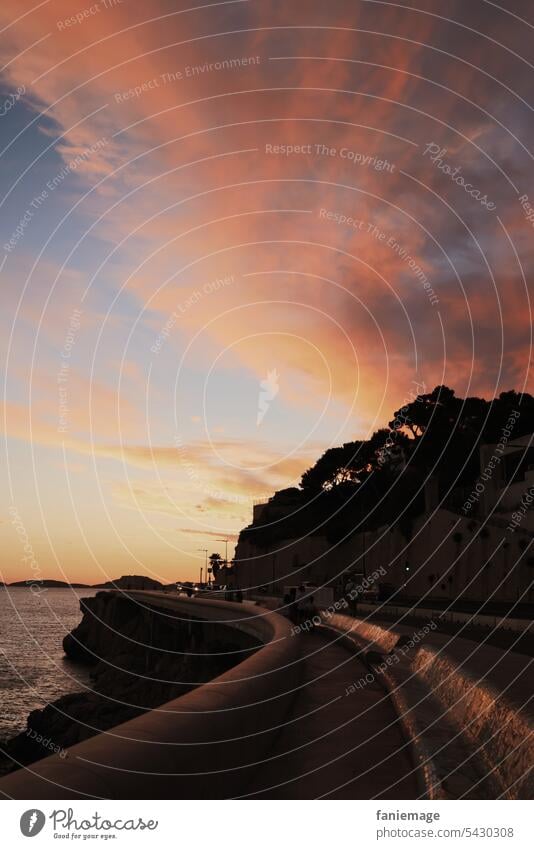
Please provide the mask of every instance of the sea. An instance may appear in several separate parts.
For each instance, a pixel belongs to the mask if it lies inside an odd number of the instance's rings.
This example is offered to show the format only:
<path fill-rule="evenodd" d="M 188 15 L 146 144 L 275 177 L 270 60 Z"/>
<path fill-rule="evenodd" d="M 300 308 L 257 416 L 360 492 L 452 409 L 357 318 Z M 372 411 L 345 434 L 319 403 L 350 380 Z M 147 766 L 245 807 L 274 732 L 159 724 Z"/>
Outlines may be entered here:
<path fill-rule="evenodd" d="M 88 669 L 67 659 L 63 653 L 62 644 L 63 636 L 81 622 L 80 598 L 94 596 L 97 591 L 85 589 L 33 587 L 11 588 L 0 589 L 0 740 L 5 740 L 25 730 L 27 717 L 32 710 L 43 707 L 65 694 L 90 688 L 90 673 Z"/>

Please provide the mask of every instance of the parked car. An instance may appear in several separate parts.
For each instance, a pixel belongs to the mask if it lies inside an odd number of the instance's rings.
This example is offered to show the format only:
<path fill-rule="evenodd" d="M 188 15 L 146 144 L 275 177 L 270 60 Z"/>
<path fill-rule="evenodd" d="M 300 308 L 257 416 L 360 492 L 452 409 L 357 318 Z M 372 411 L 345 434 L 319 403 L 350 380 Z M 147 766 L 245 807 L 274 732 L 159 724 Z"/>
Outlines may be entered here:
<path fill-rule="evenodd" d="M 210 592 L 223 595 L 227 589 L 227 585 L 225 584 L 213 584 L 208 587 L 208 588 Z"/>
<path fill-rule="evenodd" d="M 178 593 L 185 593 L 189 597 L 191 597 L 193 593 L 193 586 L 192 582 L 178 582 L 176 585 L 176 589 Z"/>

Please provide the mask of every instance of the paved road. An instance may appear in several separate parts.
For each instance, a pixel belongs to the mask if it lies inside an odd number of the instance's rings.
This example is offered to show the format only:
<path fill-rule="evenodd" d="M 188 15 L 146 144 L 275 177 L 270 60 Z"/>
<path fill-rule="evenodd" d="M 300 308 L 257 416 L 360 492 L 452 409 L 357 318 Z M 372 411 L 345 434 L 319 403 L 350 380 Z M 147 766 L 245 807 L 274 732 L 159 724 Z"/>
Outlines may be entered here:
<path fill-rule="evenodd" d="M 267 762 L 259 769 L 249 791 L 253 798 L 308 799 L 324 797 L 335 799 L 366 799 L 373 798 L 416 799 L 420 793 L 407 746 L 392 707 L 381 686 L 374 682 L 346 696 L 346 689 L 369 671 L 357 657 L 339 644 L 330 645 L 331 639 L 315 633 L 304 637 L 304 658 L 302 662 L 302 685 L 295 700 L 292 714 L 276 740 Z"/>

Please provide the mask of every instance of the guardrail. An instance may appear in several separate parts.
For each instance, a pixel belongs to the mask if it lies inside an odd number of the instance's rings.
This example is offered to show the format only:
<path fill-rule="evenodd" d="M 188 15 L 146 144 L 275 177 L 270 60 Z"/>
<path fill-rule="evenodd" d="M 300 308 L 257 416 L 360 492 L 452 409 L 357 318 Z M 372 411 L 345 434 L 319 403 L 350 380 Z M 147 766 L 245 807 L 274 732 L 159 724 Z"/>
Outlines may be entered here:
<path fill-rule="evenodd" d="M 67 757 L 53 755 L 0 779 L 0 792 L 4 797 L 20 799 L 59 799 L 82 798 L 115 799 L 155 798 L 160 799 L 229 798 L 244 794 L 250 779 L 270 749 L 279 726 L 284 720 L 292 704 L 300 653 L 300 640 L 291 635 L 291 622 L 277 614 L 251 605 L 172 596 L 155 592 L 128 592 L 139 601 L 209 622 L 243 630 L 264 644 L 257 651 L 219 677 L 170 702 L 67 749 Z"/>

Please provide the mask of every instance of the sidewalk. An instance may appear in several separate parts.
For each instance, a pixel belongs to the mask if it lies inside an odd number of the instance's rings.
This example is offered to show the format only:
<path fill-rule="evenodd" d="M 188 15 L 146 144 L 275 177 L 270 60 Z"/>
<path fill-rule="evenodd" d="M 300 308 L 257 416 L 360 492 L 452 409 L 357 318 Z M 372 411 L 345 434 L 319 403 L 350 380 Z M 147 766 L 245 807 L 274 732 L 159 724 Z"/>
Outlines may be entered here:
<path fill-rule="evenodd" d="M 375 683 L 354 694 L 345 695 L 349 685 L 367 672 L 367 668 L 352 652 L 338 644 L 331 645 L 325 637 L 313 633 L 303 638 L 302 686 L 296 698 L 292 713 L 275 743 L 268 760 L 258 770 L 255 781 L 247 795 L 252 798 L 309 799 L 324 797 L 332 799 L 416 799 L 420 793 L 409 750 L 398 723 L 393 707 L 381 685 Z"/>

